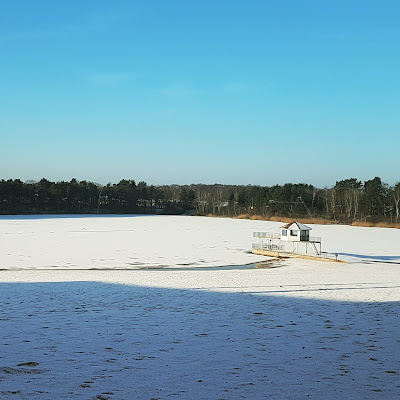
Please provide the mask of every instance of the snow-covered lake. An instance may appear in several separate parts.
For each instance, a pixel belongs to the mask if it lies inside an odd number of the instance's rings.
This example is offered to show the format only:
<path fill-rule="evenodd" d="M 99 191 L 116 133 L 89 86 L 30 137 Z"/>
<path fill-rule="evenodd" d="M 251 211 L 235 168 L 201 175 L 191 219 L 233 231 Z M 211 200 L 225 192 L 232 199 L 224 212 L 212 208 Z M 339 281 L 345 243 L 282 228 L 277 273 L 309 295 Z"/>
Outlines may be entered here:
<path fill-rule="evenodd" d="M 196 217 L 144 216 L 47 217 L 0 217 L 0 288 L 0 398 L 9 399 L 314 399 L 392 399 L 400 397 L 400 323 L 399 319 L 400 281 L 400 231 L 393 229 L 311 225 L 313 235 L 322 237 L 323 250 L 338 253 L 348 264 L 322 262 L 296 259 L 273 263 L 270 268 L 213 268 L 218 266 L 241 265 L 263 261 L 265 257 L 250 254 L 253 231 L 277 231 L 281 223 Z M 164 270 L 139 269 L 163 266 Z"/>
<path fill-rule="evenodd" d="M 254 231 L 265 231 L 278 232 L 282 223 L 221 218 L 170 216 L 17 216 L 13 217 L 0 217 L 0 232 L 2 252 L 0 261 L 2 269 L 66 269 L 117 268 L 169 267 L 242 265 L 263 260 L 266 257 L 251 254 L 252 235 Z M 385 261 L 400 262 L 400 230 L 380 228 L 368 228 L 337 225 L 311 225 L 313 235 L 322 237 L 322 247 L 324 251 L 339 253 L 339 259 L 355 262 L 374 261 Z"/>

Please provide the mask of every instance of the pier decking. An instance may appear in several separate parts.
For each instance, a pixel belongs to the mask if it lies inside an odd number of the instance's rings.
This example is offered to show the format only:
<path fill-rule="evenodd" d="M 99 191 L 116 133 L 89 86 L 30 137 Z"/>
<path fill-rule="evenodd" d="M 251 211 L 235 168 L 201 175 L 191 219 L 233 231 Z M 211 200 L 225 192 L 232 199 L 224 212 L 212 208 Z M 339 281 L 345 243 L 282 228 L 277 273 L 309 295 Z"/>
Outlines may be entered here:
<path fill-rule="evenodd" d="M 323 261 L 334 262 L 346 263 L 345 261 L 339 260 L 336 255 L 335 258 L 330 257 L 328 253 L 321 253 L 321 255 L 300 254 L 298 253 L 283 251 L 276 250 L 260 249 L 253 247 L 252 252 L 254 254 L 267 256 L 271 257 L 282 258 L 298 258 Z"/>

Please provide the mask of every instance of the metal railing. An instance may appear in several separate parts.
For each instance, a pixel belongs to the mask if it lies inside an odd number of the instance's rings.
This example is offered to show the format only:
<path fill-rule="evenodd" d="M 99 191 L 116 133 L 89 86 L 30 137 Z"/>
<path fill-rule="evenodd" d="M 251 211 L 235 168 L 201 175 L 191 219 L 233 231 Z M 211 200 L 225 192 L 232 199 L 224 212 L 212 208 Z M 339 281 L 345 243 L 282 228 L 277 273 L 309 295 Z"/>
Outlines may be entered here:
<path fill-rule="evenodd" d="M 276 239 L 280 239 L 281 237 L 282 236 L 278 233 L 262 232 L 254 232 L 253 235 L 255 237 L 261 238 Z"/>
<path fill-rule="evenodd" d="M 310 236 L 309 239 L 310 243 L 311 242 L 321 243 L 321 237 Z"/>
<path fill-rule="evenodd" d="M 252 249 L 261 250 L 281 251 L 285 250 L 284 249 L 283 245 L 270 244 L 266 243 L 253 243 L 252 245 Z"/>

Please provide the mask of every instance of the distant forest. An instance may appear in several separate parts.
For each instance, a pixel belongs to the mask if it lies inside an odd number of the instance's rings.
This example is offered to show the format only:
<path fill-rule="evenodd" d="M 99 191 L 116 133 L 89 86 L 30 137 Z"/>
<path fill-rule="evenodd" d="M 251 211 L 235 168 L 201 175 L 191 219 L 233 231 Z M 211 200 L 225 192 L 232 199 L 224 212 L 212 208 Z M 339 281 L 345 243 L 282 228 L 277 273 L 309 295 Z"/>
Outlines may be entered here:
<path fill-rule="evenodd" d="M 19 179 L 0 180 L 0 214 L 24 214 L 59 213 L 72 214 L 76 213 L 111 214 L 184 214 L 211 215 L 231 217 L 246 216 L 259 216 L 266 219 L 275 217 L 322 218 L 343 223 L 364 222 L 399 222 L 400 206 L 400 181 L 392 187 L 384 183 L 378 176 L 370 180 L 362 182 L 354 178 L 337 181 L 334 187 L 321 189 L 309 184 L 290 184 L 267 186 L 240 185 L 204 184 L 155 186 L 142 182 L 137 183 L 133 180 L 122 180 L 118 183 L 105 185 L 73 179 L 69 181 L 52 182 L 44 178 L 37 182 L 31 181 L 23 182 Z"/>

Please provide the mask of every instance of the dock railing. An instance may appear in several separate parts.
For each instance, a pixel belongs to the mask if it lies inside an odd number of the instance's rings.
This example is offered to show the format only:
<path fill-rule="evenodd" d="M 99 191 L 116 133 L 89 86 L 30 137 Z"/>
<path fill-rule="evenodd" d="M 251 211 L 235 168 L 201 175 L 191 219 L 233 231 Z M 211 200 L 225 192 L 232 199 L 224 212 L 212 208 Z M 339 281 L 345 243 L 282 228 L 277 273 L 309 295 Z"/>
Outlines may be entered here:
<path fill-rule="evenodd" d="M 252 243 L 252 249 L 259 250 L 281 251 L 285 250 L 284 249 L 283 245 L 281 244 L 259 243 Z"/>
<path fill-rule="evenodd" d="M 276 239 L 280 239 L 281 237 L 282 236 L 278 233 L 262 232 L 254 232 L 253 235 L 255 237 L 261 238 Z"/>

